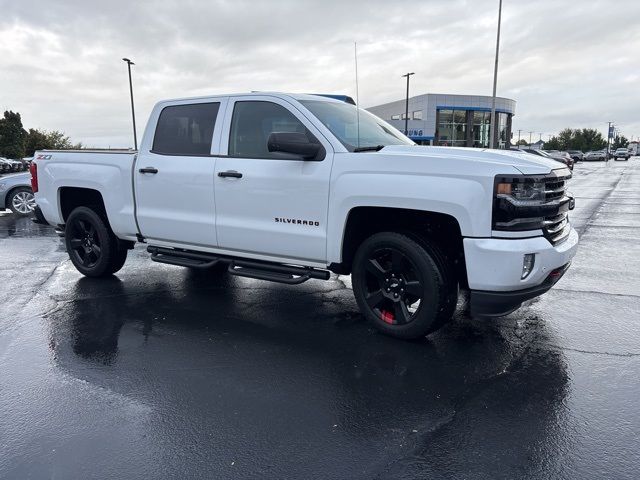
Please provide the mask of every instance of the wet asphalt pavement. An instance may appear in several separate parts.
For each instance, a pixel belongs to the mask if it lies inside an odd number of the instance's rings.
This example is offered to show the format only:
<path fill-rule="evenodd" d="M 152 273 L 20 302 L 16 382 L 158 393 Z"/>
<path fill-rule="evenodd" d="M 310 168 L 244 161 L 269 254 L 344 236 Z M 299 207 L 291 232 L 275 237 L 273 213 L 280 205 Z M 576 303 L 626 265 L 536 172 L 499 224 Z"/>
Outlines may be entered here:
<path fill-rule="evenodd" d="M 552 291 L 507 317 L 493 321 L 472 320 L 460 312 L 449 326 L 421 342 L 406 342 L 382 336 L 369 327 L 359 314 L 347 280 L 312 281 L 300 286 L 286 286 L 233 277 L 223 278 L 150 262 L 142 245 L 134 249 L 122 271 L 108 280 L 85 279 L 70 265 L 62 242 L 51 229 L 0 212 L 0 479 L 187 478 L 397 479 L 402 478 L 639 478 L 640 470 L 640 157 L 627 162 L 578 163 L 570 186 L 578 205 L 570 217 L 581 233 L 581 246 L 570 270 Z"/>

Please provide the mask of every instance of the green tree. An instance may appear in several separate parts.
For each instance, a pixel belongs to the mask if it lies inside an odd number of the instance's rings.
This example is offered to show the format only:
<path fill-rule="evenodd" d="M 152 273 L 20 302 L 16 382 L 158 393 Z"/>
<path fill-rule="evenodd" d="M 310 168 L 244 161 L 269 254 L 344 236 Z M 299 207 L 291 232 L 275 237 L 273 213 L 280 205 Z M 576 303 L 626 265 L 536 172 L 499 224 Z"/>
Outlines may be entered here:
<path fill-rule="evenodd" d="M 57 131 L 47 131 L 36 129 L 29 129 L 25 142 L 25 150 L 27 156 L 32 156 L 36 150 L 53 149 L 59 150 L 70 149 L 78 149 L 82 148 L 82 143 L 73 144 L 69 137 L 65 136 L 63 132 Z"/>
<path fill-rule="evenodd" d="M 612 150 L 615 150 L 619 148 L 625 148 L 627 147 L 629 142 L 627 138 L 624 135 L 620 136 L 616 135 L 614 139 L 612 144 L 611 147 Z"/>
<path fill-rule="evenodd" d="M 515 144 L 518 145 L 527 146 L 528 144 L 528 143 L 525 139 L 521 139 Z"/>
<path fill-rule="evenodd" d="M 575 129 L 566 128 L 560 132 L 557 136 L 552 137 L 548 142 L 545 142 L 545 149 L 554 150 L 579 150 L 584 152 L 592 150 L 600 150 L 606 147 L 606 140 L 600 132 L 594 129 Z"/>
<path fill-rule="evenodd" d="M 23 158 L 25 153 L 24 148 L 25 139 L 27 134 L 23 127 L 20 114 L 12 111 L 4 111 L 4 118 L 0 118 L 0 156 L 15 159 Z"/>

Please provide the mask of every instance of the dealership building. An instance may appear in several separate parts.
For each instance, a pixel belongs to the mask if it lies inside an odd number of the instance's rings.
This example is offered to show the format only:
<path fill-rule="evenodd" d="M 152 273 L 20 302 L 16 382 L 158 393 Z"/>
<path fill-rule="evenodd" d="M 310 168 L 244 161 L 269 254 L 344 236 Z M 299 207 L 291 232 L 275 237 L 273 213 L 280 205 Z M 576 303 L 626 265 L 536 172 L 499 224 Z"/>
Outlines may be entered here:
<path fill-rule="evenodd" d="M 424 94 L 409 98 L 408 136 L 417 143 L 425 145 L 439 145 L 483 148 L 489 146 L 492 96 L 455 95 L 443 94 Z M 497 128 L 494 134 L 494 145 L 499 148 L 510 148 L 512 135 L 512 118 L 515 113 L 515 101 L 511 99 L 496 97 L 496 120 Z M 403 99 L 366 109 L 403 132 L 405 128 L 405 99 Z"/>

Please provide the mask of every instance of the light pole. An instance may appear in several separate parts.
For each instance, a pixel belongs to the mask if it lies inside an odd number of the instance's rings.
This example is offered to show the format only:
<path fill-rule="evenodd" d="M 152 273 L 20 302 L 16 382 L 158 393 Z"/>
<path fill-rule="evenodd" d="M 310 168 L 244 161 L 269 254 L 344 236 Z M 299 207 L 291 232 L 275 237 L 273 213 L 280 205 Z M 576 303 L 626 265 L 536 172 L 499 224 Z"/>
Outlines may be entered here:
<path fill-rule="evenodd" d="M 495 108 L 496 100 L 497 78 L 498 67 L 499 51 L 500 36 L 501 18 L 502 0 L 499 0 L 499 8 L 498 23 L 497 32 L 496 49 L 494 71 L 493 89 L 492 102 L 491 117 L 490 134 L 490 148 L 494 148 L 496 135 L 495 128 L 496 123 L 495 119 L 496 115 L 496 106 Z"/>
<path fill-rule="evenodd" d="M 406 94 L 405 113 L 405 125 L 404 134 L 408 136 L 408 114 L 409 108 L 408 110 L 409 94 L 409 80 L 410 76 L 416 74 L 413 72 L 411 72 L 401 76 L 407 78 Z"/>
<path fill-rule="evenodd" d="M 610 153 L 610 142 L 612 135 L 612 126 L 613 122 L 608 122 L 607 141 L 607 150 L 606 161 L 610 160 L 609 159 Z"/>
<path fill-rule="evenodd" d="M 130 91 L 131 108 L 132 114 L 133 127 L 134 145 L 134 149 L 137 150 L 137 137 L 136 128 L 135 115 L 134 104 L 132 84 L 131 70 L 131 66 L 136 64 L 127 58 L 121 59 L 126 62 L 128 67 L 128 72 Z"/>

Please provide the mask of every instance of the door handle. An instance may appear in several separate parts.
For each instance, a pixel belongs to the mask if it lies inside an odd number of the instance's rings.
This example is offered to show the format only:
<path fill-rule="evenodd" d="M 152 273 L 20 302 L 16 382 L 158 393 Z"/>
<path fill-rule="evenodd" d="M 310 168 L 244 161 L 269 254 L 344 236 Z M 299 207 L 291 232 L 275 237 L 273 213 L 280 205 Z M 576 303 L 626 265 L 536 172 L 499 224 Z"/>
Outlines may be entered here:
<path fill-rule="evenodd" d="M 239 172 L 231 170 L 229 171 L 219 172 L 217 176 L 221 177 L 242 178 L 243 174 Z"/>
<path fill-rule="evenodd" d="M 145 174 L 147 173 L 154 174 L 158 173 L 158 169 L 157 169 L 153 167 L 144 167 L 146 168 L 141 168 L 139 169 L 139 173 Z"/>

